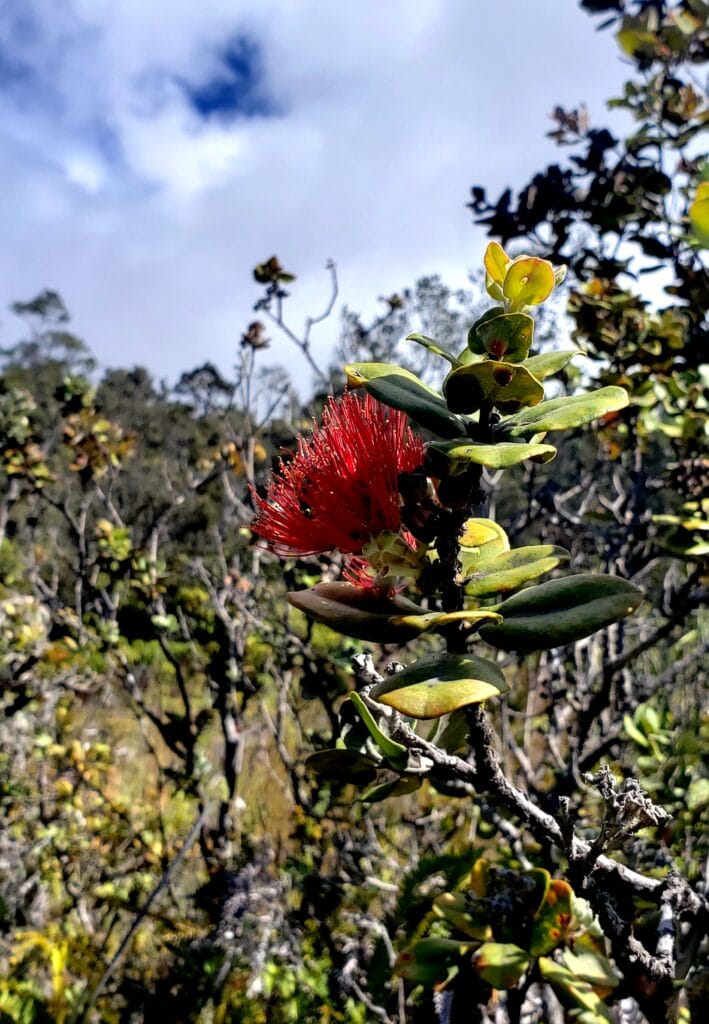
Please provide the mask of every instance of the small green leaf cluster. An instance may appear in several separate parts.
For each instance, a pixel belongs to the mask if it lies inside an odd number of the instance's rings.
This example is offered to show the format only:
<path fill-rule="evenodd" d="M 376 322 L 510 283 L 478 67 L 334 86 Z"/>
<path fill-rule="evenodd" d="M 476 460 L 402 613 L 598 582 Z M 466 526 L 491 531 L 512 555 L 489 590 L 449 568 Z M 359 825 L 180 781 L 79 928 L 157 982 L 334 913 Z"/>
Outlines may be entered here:
<path fill-rule="evenodd" d="M 546 869 L 534 868 L 524 871 L 492 866 L 486 858 L 478 858 L 465 884 L 453 892 L 445 892 L 434 898 L 428 936 L 420 938 L 400 954 L 396 970 L 422 993 L 433 987 L 440 993 L 453 983 L 465 980 L 478 999 L 494 999 L 495 990 L 514 989 L 522 979 L 547 981 L 564 1004 L 578 1014 L 583 1011 L 588 1024 L 599 1024 L 613 1019 L 603 1001 L 622 980 L 606 956 L 605 940 L 588 904 L 576 896 L 566 880 L 551 877 Z"/>

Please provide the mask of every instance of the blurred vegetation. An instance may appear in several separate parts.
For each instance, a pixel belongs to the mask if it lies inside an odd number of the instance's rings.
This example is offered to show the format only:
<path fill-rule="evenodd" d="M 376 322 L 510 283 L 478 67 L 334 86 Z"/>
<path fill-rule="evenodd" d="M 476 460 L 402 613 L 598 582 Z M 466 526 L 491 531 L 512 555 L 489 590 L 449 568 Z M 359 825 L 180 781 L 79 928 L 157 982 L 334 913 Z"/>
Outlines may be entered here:
<path fill-rule="evenodd" d="M 250 1024 L 481 1021 L 492 991 L 506 991 L 506 1021 L 699 1021 L 708 986 L 706 916 L 700 916 L 669 1003 L 658 979 L 622 970 L 577 880 L 487 800 L 460 799 L 426 781 L 415 793 L 365 798 L 355 780 L 317 777 L 304 762 L 352 722 L 350 657 L 366 649 L 383 665 L 399 652 L 343 639 L 286 604 L 285 593 L 337 575 L 339 564 L 324 556 L 281 564 L 254 543 L 251 488 L 261 487 L 282 448 L 292 448 L 329 390 L 342 388 L 341 361 L 398 359 L 426 377 L 435 372 L 426 354 L 399 342 L 411 330 L 459 346 L 478 310 L 475 292 L 452 292 L 435 276 L 387 298 L 371 324 L 347 311 L 334 369 L 313 361 L 309 335 L 288 326 L 286 289 L 294 281 L 274 257 L 254 271 L 261 295 L 228 378 L 210 362 L 184 373 L 171 389 L 140 368 L 98 371 L 60 296 L 50 290 L 13 307 L 27 325 L 23 339 L 1 350 L 0 413 L 0 821 L 0 1023 L 155 1021 Z M 590 358 L 581 372 L 568 367 L 558 376 L 558 393 L 572 395 L 581 378 L 625 386 L 632 396 L 629 408 L 570 434 L 553 463 L 485 473 L 492 513 L 516 544 L 562 544 L 579 570 L 600 569 L 638 582 L 647 597 L 638 615 L 586 640 L 526 659 L 500 657 L 512 694 L 494 714 L 507 776 L 553 815 L 571 814 L 592 843 L 604 826 L 604 800 L 587 775 L 609 764 L 617 780 L 635 779 L 669 817 L 660 829 L 642 828 L 618 843 L 619 859 L 659 879 L 680 871 L 702 899 L 706 896 L 708 799 L 706 696 L 708 523 L 706 273 L 700 249 L 709 166 L 699 147 L 708 107 L 695 79 L 706 57 L 705 3 L 581 3 L 615 31 L 634 74 L 616 104 L 634 121 L 626 139 L 592 126 L 584 111 L 555 111 L 555 136 L 569 157 L 537 175 L 520 194 L 489 202 L 482 186 L 473 188 L 472 210 L 496 239 L 571 265 L 568 306 L 540 332 L 543 351 L 566 329 Z M 286 371 L 269 363 L 267 330 L 283 331 L 312 363 L 314 394 L 303 406 Z M 500 962 L 465 959 L 466 941 L 479 935 L 522 951 Z M 671 302 L 658 308 L 643 297 L 642 281 L 660 269 Z M 652 947 L 659 910 L 640 904 L 627 911 Z M 549 940 L 557 900 L 568 901 L 569 921 Z M 462 962 L 466 965 L 446 990 L 432 991 Z M 537 965 L 516 997 L 512 993 L 534 956 Z"/>

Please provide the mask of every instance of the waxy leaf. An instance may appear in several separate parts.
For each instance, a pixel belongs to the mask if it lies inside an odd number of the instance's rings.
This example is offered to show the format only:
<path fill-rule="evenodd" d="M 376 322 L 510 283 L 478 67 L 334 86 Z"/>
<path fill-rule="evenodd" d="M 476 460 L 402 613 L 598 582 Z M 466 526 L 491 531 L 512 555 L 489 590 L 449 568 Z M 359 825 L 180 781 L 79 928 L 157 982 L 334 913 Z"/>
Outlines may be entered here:
<path fill-rule="evenodd" d="M 406 340 L 414 342 L 427 350 L 433 354 L 440 356 L 450 362 L 454 367 L 461 365 L 461 360 L 454 354 L 433 339 L 418 333 L 412 333 L 407 336 Z"/>
<path fill-rule="evenodd" d="M 472 960 L 473 966 L 481 978 L 495 989 L 506 989 L 514 987 L 530 965 L 530 957 L 528 953 L 515 944 L 507 943 L 485 942 L 474 954 Z"/>
<path fill-rule="evenodd" d="M 563 548 L 552 545 L 533 545 L 502 553 L 492 561 L 488 561 L 482 564 L 469 563 L 469 575 L 465 578 L 466 592 L 469 596 L 480 597 L 514 590 L 526 583 L 553 570 L 561 563 L 570 559 L 570 554 Z"/>
<path fill-rule="evenodd" d="M 305 763 L 319 775 L 328 780 L 359 785 L 365 785 L 375 781 L 377 774 L 377 761 L 357 751 L 343 748 L 333 748 L 315 752 L 307 758 Z"/>
<path fill-rule="evenodd" d="M 427 719 L 439 717 L 471 704 L 478 703 L 506 692 L 508 687 L 502 672 L 493 662 L 471 655 L 438 653 L 427 656 L 373 687 L 370 695 L 378 701 L 410 717 Z"/>
<path fill-rule="evenodd" d="M 377 643 L 397 643 L 404 642 L 416 636 L 420 630 L 392 622 L 392 616 L 398 617 L 410 610 L 414 612 L 420 610 L 410 602 L 410 607 L 403 607 L 400 598 L 397 602 L 346 582 L 325 582 L 308 589 L 287 593 L 287 599 L 292 606 L 304 612 L 315 620 L 345 635 Z"/>
<path fill-rule="evenodd" d="M 562 369 L 577 355 L 583 355 L 582 350 L 578 349 L 542 353 L 525 359 L 524 365 L 537 379 L 542 380 L 557 373 Z"/>
<path fill-rule="evenodd" d="M 641 603 L 644 594 L 637 587 L 617 577 L 597 574 L 578 574 L 544 583 L 524 590 L 492 608 L 503 615 L 503 622 L 495 625 L 484 624 L 479 627 L 480 636 L 488 643 L 503 650 L 523 652 L 548 649 L 577 641 L 631 614 Z"/>
<path fill-rule="evenodd" d="M 495 469 L 508 468 L 519 464 L 527 460 L 543 463 L 548 462 L 556 456 L 556 448 L 550 444 L 503 442 L 492 444 L 480 444 L 460 440 L 456 441 L 430 443 L 428 449 L 447 456 L 452 462 L 470 462 Z"/>
<path fill-rule="evenodd" d="M 464 422 L 451 412 L 441 396 L 412 373 L 393 364 L 381 363 L 354 363 L 344 368 L 350 387 L 363 387 L 378 400 L 391 407 L 405 412 L 415 423 L 444 437 L 454 437 L 465 433 Z"/>
<path fill-rule="evenodd" d="M 503 288 L 504 296 L 518 309 L 525 306 L 542 304 L 549 296 L 555 285 L 555 278 L 553 266 L 548 261 L 532 257 L 516 258 L 509 267 L 506 273 Z"/>
<path fill-rule="evenodd" d="M 587 394 L 568 398 L 564 397 L 543 402 L 532 409 L 523 409 L 505 420 L 504 425 L 507 435 L 514 437 L 524 437 L 553 430 L 571 429 L 626 407 L 628 403 L 628 394 L 624 389 L 616 386 L 609 386 Z"/>
<path fill-rule="evenodd" d="M 381 730 L 373 716 L 358 693 L 354 692 L 348 696 L 380 751 L 395 768 L 405 768 L 408 761 L 408 751 L 405 746 L 393 740 Z"/>
<path fill-rule="evenodd" d="M 502 616 L 498 613 L 485 609 L 472 609 L 453 612 L 431 612 L 401 615 L 392 619 L 393 623 L 411 627 L 417 629 L 421 632 L 434 631 L 439 631 L 450 625 L 457 623 L 467 623 L 471 626 L 479 621 L 491 621 L 498 622 L 502 620 Z"/>
<path fill-rule="evenodd" d="M 396 364 L 375 362 L 365 362 L 348 364 L 344 368 L 344 372 L 347 378 L 347 383 L 351 388 L 364 387 L 373 380 L 393 376 L 401 377 L 417 385 L 431 397 L 440 398 L 440 394 L 431 387 L 423 382 L 416 374 Z"/>
<path fill-rule="evenodd" d="M 511 262 L 510 258 L 499 243 L 492 241 L 487 245 L 484 257 L 484 264 L 486 271 L 495 283 L 502 285 L 505 279 L 507 269 Z"/>
<path fill-rule="evenodd" d="M 486 353 L 495 359 L 515 363 L 520 362 L 526 358 L 532 345 L 534 330 L 534 319 L 525 313 L 501 313 L 496 316 L 479 320 L 470 330 L 468 336 L 468 345 L 474 353 Z"/>
<path fill-rule="evenodd" d="M 471 365 L 458 367 L 449 373 L 444 383 L 444 391 L 449 409 L 455 413 L 471 413 L 481 408 L 483 404 L 490 403 L 504 412 L 512 412 L 527 406 L 535 405 L 542 401 L 544 394 L 543 385 L 521 364 L 487 359 Z"/>

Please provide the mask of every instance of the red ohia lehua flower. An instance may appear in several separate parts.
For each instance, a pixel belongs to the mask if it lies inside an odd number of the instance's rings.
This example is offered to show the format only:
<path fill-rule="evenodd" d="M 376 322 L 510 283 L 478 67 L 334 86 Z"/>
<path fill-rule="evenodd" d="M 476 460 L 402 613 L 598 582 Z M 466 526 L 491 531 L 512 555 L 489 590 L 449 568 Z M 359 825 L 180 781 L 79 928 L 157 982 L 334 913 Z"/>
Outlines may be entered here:
<path fill-rule="evenodd" d="M 296 455 L 281 461 L 268 486 L 265 499 L 256 495 L 257 514 L 251 526 L 279 556 L 309 555 L 337 549 L 344 555 L 362 555 L 376 566 L 372 573 L 362 566 L 361 559 L 354 559 L 348 578 L 363 585 L 372 585 L 376 577 L 387 576 L 387 559 L 410 561 L 415 543 L 412 537 L 400 534 L 401 522 L 398 481 L 399 473 L 416 469 L 423 463 L 424 442 L 411 431 L 404 414 L 387 408 L 367 394 L 363 399 L 349 391 L 339 399 L 328 399 L 321 426 L 316 425 L 309 439 L 299 438 Z"/>

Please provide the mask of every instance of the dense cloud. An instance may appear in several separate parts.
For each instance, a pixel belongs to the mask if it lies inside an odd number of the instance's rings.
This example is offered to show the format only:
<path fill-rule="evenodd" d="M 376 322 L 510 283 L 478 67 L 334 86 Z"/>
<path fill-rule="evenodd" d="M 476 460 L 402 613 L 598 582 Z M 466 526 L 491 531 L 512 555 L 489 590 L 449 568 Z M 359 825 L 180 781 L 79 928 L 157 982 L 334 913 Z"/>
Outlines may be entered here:
<path fill-rule="evenodd" d="M 354 306 L 366 305 L 426 272 L 440 271 L 456 285 L 479 259 L 482 243 L 463 206 L 472 181 L 488 182 L 493 190 L 514 183 L 553 155 L 546 116 L 554 104 L 574 105 L 584 99 L 600 118 L 602 100 L 615 91 L 624 74 L 609 36 L 596 34 L 587 15 L 557 0 L 491 5 L 459 0 L 324 5 L 311 0 L 297 4 L 214 0 L 208 3 L 87 0 L 12 0 L 4 4 L 0 29 L 0 125 L 5 242 L 0 259 L 3 307 L 49 286 L 62 292 L 81 331 L 105 364 L 143 363 L 168 376 L 207 357 L 227 367 L 257 292 L 249 273 L 254 263 L 275 253 L 299 276 L 294 312 L 301 317 L 321 304 L 327 289 L 324 261 L 333 256 L 339 265 L 343 297 Z M 2 343 L 14 341 L 19 328 L 8 313 L 2 320 Z M 314 339 L 326 351 L 338 325 L 334 321 Z"/>

